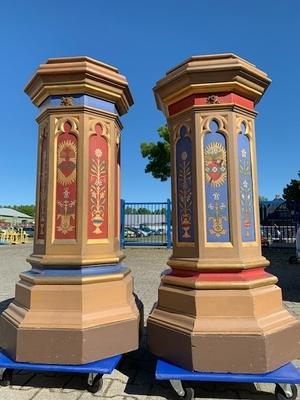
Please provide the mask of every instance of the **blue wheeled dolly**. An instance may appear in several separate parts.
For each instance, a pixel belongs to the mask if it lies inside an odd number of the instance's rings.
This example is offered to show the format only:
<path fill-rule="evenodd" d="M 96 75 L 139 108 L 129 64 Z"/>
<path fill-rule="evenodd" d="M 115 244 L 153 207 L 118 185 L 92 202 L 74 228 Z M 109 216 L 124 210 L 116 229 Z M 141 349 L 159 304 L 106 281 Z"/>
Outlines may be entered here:
<path fill-rule="evenodd" d="M 167 362 L 158 359 L 156 369 L 156 380 L 168 380 L 180 399 L 187 400 L 192 400 L 194 397 L 194 391 L 192 387 L 183 388 L 182 381 L 199 381 L 228 382 L 271 383 L 276 383 L 275 394 L 277 400 L 295 400 L 297 397 L 297 388 L 296 384 L 300 384 L 300 372 L 291 362 L 271 372 L 263 374 L 249 374 L 227 373 L 194 372 L 176 366 Z"/>
<path fill-rule="evenodd" d="M 95 393 L 101 389 L 103 382 L 102 374 L 111 374 L 120 360 L 122 356 L 118 355 L 98 361 L 80 365 L 67 365 L 45 364 L 18 362 L 13 361 L 2 352 L 0 352 L 0 386 L 8 386 L 11 384 L 13 369 L 20 369 L 43 372 L 57 372 L 87 374 L 86 388 L 90 393 Z"/>

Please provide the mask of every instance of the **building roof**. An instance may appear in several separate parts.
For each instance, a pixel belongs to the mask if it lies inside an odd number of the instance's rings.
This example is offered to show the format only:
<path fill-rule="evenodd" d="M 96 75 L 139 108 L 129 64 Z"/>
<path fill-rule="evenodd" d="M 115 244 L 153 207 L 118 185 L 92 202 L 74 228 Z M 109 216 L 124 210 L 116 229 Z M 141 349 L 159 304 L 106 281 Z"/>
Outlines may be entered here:
<path fill-rule="evenodd" d="M 0 217 L 3 216 L 8 217 L 29 219 L 33 219 L 33 217 L 15 210 L 10 208 L 0 207 Z"/>

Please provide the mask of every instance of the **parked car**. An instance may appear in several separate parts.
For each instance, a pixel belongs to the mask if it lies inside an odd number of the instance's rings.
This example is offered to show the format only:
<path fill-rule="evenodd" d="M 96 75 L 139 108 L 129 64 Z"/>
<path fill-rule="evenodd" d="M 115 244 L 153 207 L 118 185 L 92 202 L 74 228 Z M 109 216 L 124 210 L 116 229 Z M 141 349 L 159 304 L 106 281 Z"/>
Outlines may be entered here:
<path fill-rule="evenodd" d="M 135 234 L 135 237 L 141 237 L 142 235 L 142 234 L 138 228 L 132 227 L 129 228 L 129 227 L 126 228 L 131 231 Z"/>
<path fill-rule="evenodd" d="M 270 245 L 270 241 L 269 238 L 264 235 L 263 231 L 261 231 L 261 246 L 266 247 L 268 247 Z"/>
<path fill-rule="evenodd" d="M 125 227 L 124 230 L 124 234 L 125 238 L 135 238 L 136 236 L 134 232 L 129 228 Z"/>
<path fill-rule="evenodd" d="M 156 230 L 155 233 L 157 235 L 166 235 L 166 230 L 164 228 L 160 228 Z"/>
<path fill-rule="evenodd" d="M 29 237 L 34 237 L 35 229 L 34 227 L 25 227 L 23 228 L 23 232 L 25 232 L 28 236 Z"/>
<path fill-rule="evenodd" d="M 140 224 L 139 229 L 140 232 L 142 232 L 142 235 L 147 237 L 152 235 L 155 232 L 147 226 L 148 225 Z"/>
<path fill-rule="evenodd" d="M 138 229 L 142 237 L 148 237 L 152 235 L 153 233 L 151 230 L 147 231 L 149 230 L 145 230 L 140 228 Z"/>

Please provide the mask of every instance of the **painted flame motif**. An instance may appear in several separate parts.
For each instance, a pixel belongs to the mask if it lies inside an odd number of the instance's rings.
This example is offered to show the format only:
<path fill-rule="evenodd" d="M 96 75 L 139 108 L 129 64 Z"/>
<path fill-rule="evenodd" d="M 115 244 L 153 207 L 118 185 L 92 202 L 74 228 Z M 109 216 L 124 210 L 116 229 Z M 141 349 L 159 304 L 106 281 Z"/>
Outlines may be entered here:
<path fill-rule="evenodd" d="M 57 179 L 59 183 L 65 186 L 72 184 L 76 179 L 76 166 L 77 148 L 76 143 L 71 140 L 65 140 L 58 145 L 57 154 L 58 161 L 57 162 Z"/>
<path fill-rule="evenodd" d="M 212 142 L 205 147 L 204 156 L 205 172 L 205 176 L 206 180 L 210 185 L 214 187 L 218 187 L 222 185 L 226 181 L 227 177 L 226 158 L 226 151 L 224 147 L 221 143 L 216 142 Z"/>

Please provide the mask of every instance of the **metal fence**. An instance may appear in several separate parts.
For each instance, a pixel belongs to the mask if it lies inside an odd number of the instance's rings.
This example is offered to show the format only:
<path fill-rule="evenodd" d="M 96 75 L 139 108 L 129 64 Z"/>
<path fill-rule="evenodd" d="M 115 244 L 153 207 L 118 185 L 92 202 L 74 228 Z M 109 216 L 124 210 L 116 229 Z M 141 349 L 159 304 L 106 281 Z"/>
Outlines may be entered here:
<path fill-rule="evenodd" d="M 129 246 L 165 246 L 169 249 L 172 245 L 171 207 L 171 201 L 146 203 L 144 202 L 127 202 L 121 199 L 121 230 L 120 239 L 122 248 Z M 297 223 L 292 224 L 279 225 L 275 224 L 269 225 L 261 225 L 262 245 L 277 245 L 288 244 L 292 245 L 296 243 Z"/>
<path fill-rule="evenodd" d="M 126 202 L 121 199 L 121 247 L 123 248 L 129 245 L 132 246 L 165 246 L 169 249 L 172 245 L 171 232 L 171 201 L 156 203 L 148 203 Z"/>
<path fill-rule="evenodd" d="M 261 231 L 262 241 L 266 241 L 267 244 L 270 245 L 285 243 L 288 244 L 295 244 L 296 240 L 297 226 L 297 224 L 283 225 L 279 225 L 273 224 L 275 225 L 267 225 L 261 226 Z"/>

